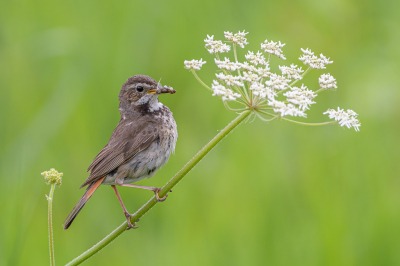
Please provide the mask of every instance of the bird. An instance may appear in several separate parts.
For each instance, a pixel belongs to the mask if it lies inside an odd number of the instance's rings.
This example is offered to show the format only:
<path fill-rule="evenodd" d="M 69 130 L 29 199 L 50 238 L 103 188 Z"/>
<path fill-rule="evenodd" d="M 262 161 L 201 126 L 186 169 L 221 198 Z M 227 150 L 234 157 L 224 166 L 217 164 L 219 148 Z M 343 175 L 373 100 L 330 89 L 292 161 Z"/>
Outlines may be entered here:
<path fill-rule="evenodd" d="M 174 94 L 176 91 L 170 87 L 163 87 L 152 78 L 145 75 L 133 75 L 123 84 L 119 94 L 119 110 L 121 117 L 108 142 L 95 158 L 88 168 L 89 176 L 80 188 L 86 187 L 86 191 L 71 211 L 63 224 L 64 229 L 68 229 L 80 211 L 100 185 L 111 185 L 121 205 L 128 224 L 127 229 L 138 228 L 130 220 L 131 215 L 127 212 L 116 186 L 141 188 L 154 191 L 157 201 L 164 201 L 167 195 L 160 199 L 158 192 L 162 189 L 155 187 L 142 186 L 131 184 L 153 176 L 169 159 L 170 155 L 174 152 L 178 135 L 177 126 L 172 113 L 168 107 L 159 102 L 158 96 L 162 94 Z"/>

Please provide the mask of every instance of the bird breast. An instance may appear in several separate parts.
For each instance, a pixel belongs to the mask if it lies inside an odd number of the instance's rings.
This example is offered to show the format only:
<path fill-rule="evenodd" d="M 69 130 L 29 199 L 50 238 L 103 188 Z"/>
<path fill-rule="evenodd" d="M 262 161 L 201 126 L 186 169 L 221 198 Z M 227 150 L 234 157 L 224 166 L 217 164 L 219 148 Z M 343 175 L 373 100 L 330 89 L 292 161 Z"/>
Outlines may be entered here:
<path fill-rule="evenodd" d="M 169 159 L 170 155 L 174 152 L 177 139 L 178 136 L 176 124 L 171 112 L 170 113 L 169 109 L 157 118 L 159 122 L 159 135 L 146 149 L 140 152 L 130 160 L 124 164 L 118 167 L 117 171 L 114 171 L 107 175 L 103 183 L 107 185 L 114 185 L 116 177 L 124 174 L 124 179 L 123 183 L 135 183 L 145 178 L 149 178 L 155 175 L 155 174 Z"/>

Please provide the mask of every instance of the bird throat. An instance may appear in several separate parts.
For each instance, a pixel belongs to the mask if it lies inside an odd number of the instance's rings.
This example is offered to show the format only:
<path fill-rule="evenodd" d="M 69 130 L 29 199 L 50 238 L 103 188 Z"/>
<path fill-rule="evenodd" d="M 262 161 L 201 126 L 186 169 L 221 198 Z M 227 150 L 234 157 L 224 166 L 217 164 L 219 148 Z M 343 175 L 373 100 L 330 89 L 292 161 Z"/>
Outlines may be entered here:
<path fill-rule="evenodd" d="M 158 97 L 156 97 L 143 102 L 143 98 L 138 100 L 137 102 L 133 102 L 129 104 L 127 103 L 120 103 L 119 109 L 121 116 L 123 119 L 130 118 L 135 118 L 143 115 L 157 113 L 161 111 L 163 106 L 165 106 L 160 102 L 158 101 Z"/>

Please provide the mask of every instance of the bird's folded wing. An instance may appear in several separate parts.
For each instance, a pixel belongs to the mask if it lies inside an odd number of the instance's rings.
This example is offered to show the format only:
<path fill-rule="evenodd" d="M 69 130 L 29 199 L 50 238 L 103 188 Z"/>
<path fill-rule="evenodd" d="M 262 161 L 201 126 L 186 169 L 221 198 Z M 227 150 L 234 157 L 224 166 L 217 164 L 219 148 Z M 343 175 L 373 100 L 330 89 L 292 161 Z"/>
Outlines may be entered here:
<path fill-rule="evenodd" d="M 151 130 L 147 130 L 147 126 L 134 137 L 132 138 L 121 138 L 121 142 L 111 141 L 103 148 L 93 161 L 88 170 L 92 171 L 91 172 L 87 180 L 82 184 L 81 188 L 85 186 L 90 183 L 94 182 L 103 177 L 121 165 L 130 160 L 138 153 L 143 150 L 147 148 L 158 136 L 158 132 Z M 112 138 L 118 139 L 118 136 L 113 134 Z M 111 142 L 114 145 L 110 145 Z"/>

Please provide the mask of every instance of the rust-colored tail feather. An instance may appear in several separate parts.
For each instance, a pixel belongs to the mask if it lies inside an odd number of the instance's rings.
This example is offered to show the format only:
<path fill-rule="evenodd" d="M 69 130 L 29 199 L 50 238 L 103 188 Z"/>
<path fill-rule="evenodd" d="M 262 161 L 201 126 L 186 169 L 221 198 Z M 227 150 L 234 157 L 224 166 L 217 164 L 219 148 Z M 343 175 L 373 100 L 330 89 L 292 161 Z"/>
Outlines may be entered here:
<path fill-rule="evenodd" d="M 95 191 L 100 185 L 105 177 L 103 177 L 95 182 L 91 183 L 87 188 L 84 194 L 80 199 L 76 205 L 74 207 L 64 222 L 64 230 L 68 229 L 71 224 L 74 220 L 80 211 Z"/>

